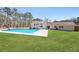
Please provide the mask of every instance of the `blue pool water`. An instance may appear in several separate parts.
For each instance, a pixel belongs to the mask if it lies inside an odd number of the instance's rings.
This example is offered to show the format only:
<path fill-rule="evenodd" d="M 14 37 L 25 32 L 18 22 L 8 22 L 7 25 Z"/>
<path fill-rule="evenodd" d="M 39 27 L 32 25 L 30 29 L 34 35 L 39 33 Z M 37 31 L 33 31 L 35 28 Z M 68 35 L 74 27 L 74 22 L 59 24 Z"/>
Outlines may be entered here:
<path fill-rule="evenodd" d="M 15 32 L 26 33 L 33 33 L 39 30 L 37 29 L 8 29 L 10 30 L 5 30 L 3 31 Z"/>

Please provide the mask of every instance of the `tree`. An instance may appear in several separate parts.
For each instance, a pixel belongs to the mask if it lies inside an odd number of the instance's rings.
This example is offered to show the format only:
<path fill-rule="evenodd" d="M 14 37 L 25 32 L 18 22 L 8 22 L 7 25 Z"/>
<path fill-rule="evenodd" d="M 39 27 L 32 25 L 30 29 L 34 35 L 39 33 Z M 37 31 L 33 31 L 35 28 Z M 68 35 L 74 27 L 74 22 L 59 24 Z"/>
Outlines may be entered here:
<path fill-rule="evenodd" d="M 27 24 L 30 29 L 31 26 L 32 18 L 33 18 L 32 14 L 30 12 L 26 12 L 25 15 L 26 18 L 28 22 L 28 24 Z"/>
<path fill-rule="evenodd" d="M 45 19 L 45 26 L 44 24 L 45 28 L 46 30 L 48 27 L 48 20 L 50 19 L 46 18 Z"/>
<path fill-rule="evenodd" d="M 1 22 L 3 22 L 3 24 L 7 26 L 8 27 L 18 27 L 18 26 L 22 27 L 28 25 L 28 27 L 31 27 L 32 18 L 33 18 L 32 14 L 29 12 L 23 13 L 17 12 L 19 11 L 15 8 L 3 7 L 5 8 L 0 8 L 0 14 L 1 14 L 0 17 L 1 16 L 1 17 L 0 18 L 0 22 L 1 20 L 0 24 L 2 24 Z M 4 21 L 2 21 L 2 19 L 6 20 Z M 5 16 L 3 17 L 1 15 Z"/>
<path fill-rule="evenodd" d="M 79 17 L 77 17 L 77 23 L 79 26 Z"/>
<path fill-rule="evenodd" d="M 10 17 L 12 13 L 10 8 L 9 7 L 5 7 L 1 9 L 3 10 L 3 12 L 7 18 L 5 21 L 7 27 L 9 27 L 11 25 L 10 22 L 10 18 L 8 17 Z"/>
<path fill-rule="evenodd" d="M 0 26 L 2 26 L 5 20 L 5 16 L 1 14 L 0 15 Z"/>
<path fill-rule="evenodd" d="M 74 18 L 70 19 L 72 21 L 76 24 L 79 25 L 79 17 Z"/>

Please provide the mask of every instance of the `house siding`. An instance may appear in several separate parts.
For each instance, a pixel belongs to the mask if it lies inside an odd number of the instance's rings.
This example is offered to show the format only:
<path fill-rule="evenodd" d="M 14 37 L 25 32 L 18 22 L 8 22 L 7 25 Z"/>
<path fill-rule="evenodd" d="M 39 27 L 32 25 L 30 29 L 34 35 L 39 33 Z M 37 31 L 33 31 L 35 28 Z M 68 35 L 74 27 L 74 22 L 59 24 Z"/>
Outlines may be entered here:
<path fill-rule="evenodd" d="M 75 24 L 72 22 L 54 22 L 48 25 L 50 25 L 50 28 L 58 30 L 63 30 L 74 31 L 75 29 L 76 24 Z"/>
<path fill-rule="evenodd" d="M 74 31 L 74 26 L 64 26 L 62 30 Z"/>

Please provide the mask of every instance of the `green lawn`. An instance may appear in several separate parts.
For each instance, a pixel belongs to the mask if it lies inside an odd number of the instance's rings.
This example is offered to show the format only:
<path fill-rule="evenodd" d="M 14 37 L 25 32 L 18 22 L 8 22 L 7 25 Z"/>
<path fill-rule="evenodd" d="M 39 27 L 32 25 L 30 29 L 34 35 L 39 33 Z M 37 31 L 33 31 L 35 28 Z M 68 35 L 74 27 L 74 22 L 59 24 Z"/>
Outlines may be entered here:
<path fill-rule="evenodd" d="M 49 36 L 47 38 L 45 37 L 32 36 L 26 35 L 20 35 L 14 34 L 0 33 L 0 51 L 31 51 L 29 52 L 34 51 L 32 52 L 37 51 L 39 51 L 37 52 L 42 51 L 49 51 L 47 52 L 53 51 L 51 52 L 56 51 L 79 51 L 79 32 L 71 32 L 61 31 L 49 30 Z"/>

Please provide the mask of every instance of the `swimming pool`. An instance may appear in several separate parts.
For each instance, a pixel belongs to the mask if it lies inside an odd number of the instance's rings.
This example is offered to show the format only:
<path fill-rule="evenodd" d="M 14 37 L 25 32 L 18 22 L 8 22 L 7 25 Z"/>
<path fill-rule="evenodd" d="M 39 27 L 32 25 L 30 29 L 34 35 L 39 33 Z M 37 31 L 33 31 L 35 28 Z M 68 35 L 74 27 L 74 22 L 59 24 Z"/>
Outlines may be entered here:
<path fill-rule="evenodd" d="M 4 30 L 2 31 L 14 32 L 25 33 L 33 33 L 39 30 L 37 29 L 7 29 L 9 30 Z"/>
<path fill-rule="evenodd" d="M 39 36 L 48 37 L 48 30 L 42 29 L 37 30 L 39 29 L 31 29 L 19 28 L 11 28 L 9 29 L 1 29 L 0 32 L 2 33 L 6 33 L 17 34 L 26 35 L 30 35 Z"/>

